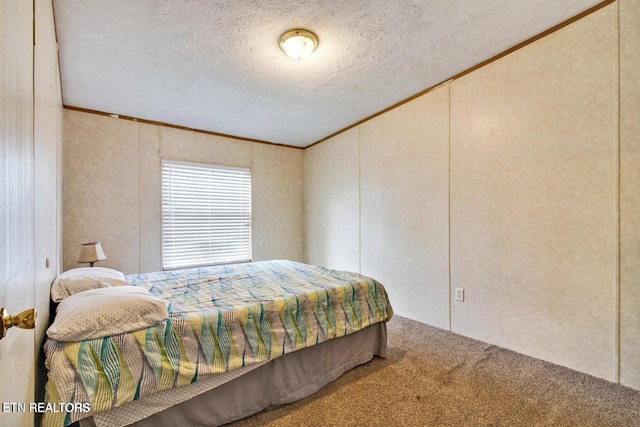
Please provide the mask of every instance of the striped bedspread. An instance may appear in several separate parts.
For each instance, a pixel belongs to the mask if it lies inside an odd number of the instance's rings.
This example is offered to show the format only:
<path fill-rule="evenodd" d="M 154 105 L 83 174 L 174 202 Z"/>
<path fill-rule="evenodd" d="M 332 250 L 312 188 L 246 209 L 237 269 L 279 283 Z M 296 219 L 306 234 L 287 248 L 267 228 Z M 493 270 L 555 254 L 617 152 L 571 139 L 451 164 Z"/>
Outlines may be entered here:
<path fill-rule="evenodd" d="M 369 325 L 390 319 L 393 312 L 383 285 L 372 279 L 355 273 L 331 270 L 290 261 L 267 261 L 260 262 L 131 275 L 126 278 L 133 285 L 143 287 L 168 302 L 169 319 L 146 329 L 119 335 L 79 342 L 60 342 L 49 339 L 45 345 L 46 363 L 49 370 L 46 397 L 48 403 L 89 403 L 92 412 L 46 412 L 43 421 L 44 426 L 62 426 L 156 392 L 192 383 L 202 377 L 273 359 L 290 352 L 357 331 Z"/>

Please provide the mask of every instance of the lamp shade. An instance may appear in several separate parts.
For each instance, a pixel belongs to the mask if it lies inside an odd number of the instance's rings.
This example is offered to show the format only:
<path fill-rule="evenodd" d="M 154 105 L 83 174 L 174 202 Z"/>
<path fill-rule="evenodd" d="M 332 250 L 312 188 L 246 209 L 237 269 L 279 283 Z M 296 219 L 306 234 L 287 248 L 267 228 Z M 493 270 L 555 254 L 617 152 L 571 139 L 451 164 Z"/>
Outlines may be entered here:
<path fill-rule="evenodd" d="M 102 249 L 100 242 L 91 242 L 87 243 L 82 243 L 80 256 L 77 262 L 80 263 L 89 263 L 92 267 L 94 262 L 106 260 L 106 257 Z"/>

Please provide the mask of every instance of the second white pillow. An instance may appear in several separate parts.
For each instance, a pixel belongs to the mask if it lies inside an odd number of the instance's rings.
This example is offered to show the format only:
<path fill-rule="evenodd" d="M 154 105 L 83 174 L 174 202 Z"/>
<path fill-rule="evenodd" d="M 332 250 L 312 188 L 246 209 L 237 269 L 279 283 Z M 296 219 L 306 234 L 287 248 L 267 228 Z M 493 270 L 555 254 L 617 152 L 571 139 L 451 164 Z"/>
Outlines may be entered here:
<path fill-rule="evenodd" d="M 167 306 L 165 301 L 154 296 L 146 289 L 135 286 L 119 286 L 90 290 L 78 293 L 65 298 L 58 306 L 54 322 L 47 331 L 48 337 L 59 341 L 79 341 L 120 334 L 146 328 L 164 320 L 168 319 Z"/>

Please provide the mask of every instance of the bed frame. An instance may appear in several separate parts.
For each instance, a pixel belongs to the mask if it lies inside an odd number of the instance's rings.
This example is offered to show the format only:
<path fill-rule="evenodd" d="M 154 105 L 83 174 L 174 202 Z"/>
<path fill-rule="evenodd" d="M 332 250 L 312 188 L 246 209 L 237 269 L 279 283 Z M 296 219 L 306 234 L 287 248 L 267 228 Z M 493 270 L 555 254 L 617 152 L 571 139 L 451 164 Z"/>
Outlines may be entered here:
<path fill-rule="evenodd" d="M 216 426 L 231 422 L 257 413 L 265 409 L 272 408 L 297 401 L 311 395 L 349 370 L 370 360 L 375 356 L 386 357 L 387 341 L 386 322 L 379 322 L 354 333 L 284 355 L 223 384 L 188 400 L 149 416 L 144 415 L 152 406 L 144 399 L 132 402 L 99 415 L 79 421 L 79 427 L 94 427 L 128 425 L 139 427 L 158 427 L 182 425 Z M 177 390 L 169 390 L 163 393 L 175 393 Z"/>

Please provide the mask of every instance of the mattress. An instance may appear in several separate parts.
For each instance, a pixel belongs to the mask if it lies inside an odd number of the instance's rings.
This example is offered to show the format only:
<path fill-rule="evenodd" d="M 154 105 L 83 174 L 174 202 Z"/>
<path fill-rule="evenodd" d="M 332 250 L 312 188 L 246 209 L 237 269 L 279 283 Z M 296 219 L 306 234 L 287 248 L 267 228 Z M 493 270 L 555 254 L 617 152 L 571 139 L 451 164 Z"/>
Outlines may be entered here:
<path fill-rule="evenodd" d="M 348 335 L 390 318 L 393 312 L 384 287 L 375 280 L 355 273 L 331 270 L 290 261 L 281 260 L 151 273 L 127 276 L 127 282 L 142 287 L 167 302 L 169 318 L 151 327 L 133 332 L 78 342 L 61 342 L 49 339 L 45 344 L 46 364 L 49 370 L 46 391 L 47 403 L 57 404 L 69 402 L 87 404 L 91 411 L 47 412 L 43 418 L 43 426 L 64 426 L 76 421 L 160 392 L 206 381 L 239 369 L 249 370 L 254 366 L 323 342 Z"/>

